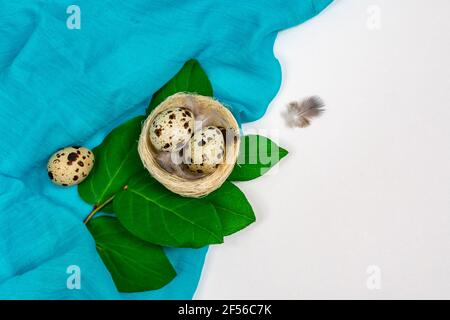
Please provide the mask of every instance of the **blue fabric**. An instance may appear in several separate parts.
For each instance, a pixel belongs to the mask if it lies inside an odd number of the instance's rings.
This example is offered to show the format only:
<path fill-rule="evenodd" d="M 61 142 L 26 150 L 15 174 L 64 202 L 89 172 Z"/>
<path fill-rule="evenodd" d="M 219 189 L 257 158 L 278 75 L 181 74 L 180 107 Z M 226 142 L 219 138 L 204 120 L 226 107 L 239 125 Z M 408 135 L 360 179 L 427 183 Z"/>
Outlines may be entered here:
<path fill-rule="evenodd" d="M 240 122 L 253 121 L 262 116 L 281 83 L 279 64 L 273 54 L 273 44 L 278 31 L 303 22 L 324 9 L 332 0 L 189 0 L 131 0 L 127 1 L 87 0 L 68 1 L 20 0 L 0 0 L 0 299 L 190 299 L 195 292 L 207 249 L 168 249 L 167 253 L 179 274 L 174 281 L 161 290 L 130 294 L 118 293 L 108 272 L 96 252 L 94 242 L 82 221 L 91 208 L 80 199 L 75 188 L 60 188 L 53 185 L 46 175 L 46 162 L 49 155 L 58 148 L 69 145 L 83 145 L 94 148 L 115 125 L 138 114 L 142 114 L 152 94 L 178 71 L 186 60 L 196 57 L 205 68 L 213 84 L 216 97 L 229 104 Z M 66 8 L 75 2 L 81 9 L 81 30 L 71 30 L 66 27 Z M 77 264 L 81 270 L 81 290 L 69 290 L 66 286 L 66 268 Z"/>

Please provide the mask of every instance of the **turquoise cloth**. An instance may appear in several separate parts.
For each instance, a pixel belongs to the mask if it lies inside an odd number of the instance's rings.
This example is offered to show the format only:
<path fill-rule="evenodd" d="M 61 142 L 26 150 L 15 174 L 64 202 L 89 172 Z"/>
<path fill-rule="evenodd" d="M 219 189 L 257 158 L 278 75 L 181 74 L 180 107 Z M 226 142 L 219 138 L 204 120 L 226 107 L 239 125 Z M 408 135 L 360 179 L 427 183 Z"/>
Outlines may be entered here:
<path fill-rule="evenodd" d="M 273 44 L 278 31 L 303 22 L 324 9 L 332 0 L 130 0 L 126 1 L 86 0 L 69 1 L 33 0 L 0 1 L 0 299 L 190 299 L 195 292 L 207 249 L 168 249 L 167 253 L 178 273 L 177 278 L 162 290 L 122 295 L 117 291 L 108 272 L 96 252 L 94 242 L 82 221 L 91 208 L 78 197 L 76 188 L 62 188 L 54 186 L 47 177 L 46 164 L 49 155 L 57 149 L 69 145 L 96 146 L 111 129 L 125 120 L 143 112 L 152 94 L 176 73 L 187 59 L 196 58 L 204 66 L 213 84 L 215 96 L 231 106 L 234 114 L 242 123 L 260 118 L 279 88 L 281 80 L 280 67 L 273 54 Z M 69 30 L 66 25 L 66 8 L 75 2 L 81 8 L 81 30 Z M 66 288 L 67 268 L 75 264 L 81 269 L 81 290 L 70 290 Z"/>

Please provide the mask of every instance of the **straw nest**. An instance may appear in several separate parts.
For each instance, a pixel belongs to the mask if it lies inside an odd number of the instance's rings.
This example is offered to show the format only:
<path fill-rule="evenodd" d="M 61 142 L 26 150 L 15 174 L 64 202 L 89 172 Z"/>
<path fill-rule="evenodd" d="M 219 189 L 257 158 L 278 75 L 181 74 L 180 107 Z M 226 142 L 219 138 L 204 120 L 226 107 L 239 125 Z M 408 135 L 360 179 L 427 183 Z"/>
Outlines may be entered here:
<path fill-rule="evenodd" d="M 205 196 L 217 189 L 223 184 L 232 171 L 236 162 L 238 155 L 240 146 L 239 127 L 236 120 L 230 111 L 223 105 L 213 98 L 199 95 L 183 93 L 178 93 L 169 97 L 154 109 L 144 122 L 140 136 L 138 146 L 138 151 L 144 166 L 152 176 L 168 189 L 182 196 L 196 198 Z M 164 110 L 177 107 L 184 107 L 193 110 L 194 114 L 200 110 L 202 113 L 213 114 L 208 121 L 208 125 L 213 125 L 225 130 L 225 155 L 223 163 L 211 174 L 195 179 L 187 179 L 166 170 L 159 164 L 156 157 L 157 153 L 150 140 L 149 131 L 151 125 L 156 116 Z M 193 102 L 197 107 L 193 108 Z"/>

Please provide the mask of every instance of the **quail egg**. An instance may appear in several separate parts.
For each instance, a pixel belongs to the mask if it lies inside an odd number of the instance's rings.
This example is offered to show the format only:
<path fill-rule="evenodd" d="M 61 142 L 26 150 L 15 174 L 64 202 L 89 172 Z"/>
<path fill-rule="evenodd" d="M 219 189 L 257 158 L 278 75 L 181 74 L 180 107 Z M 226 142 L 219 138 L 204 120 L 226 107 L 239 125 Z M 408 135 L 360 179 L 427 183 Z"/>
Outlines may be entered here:
<path fill-rule="evenodd" d="M 194 117 L 191 111 L 185 108 L 171 108 L 162 112 L 156 116 L 150 128 L 150 139 L 154 147 L 159 151 L 168 151 L 170 152 L 179 150 L 187 144 L 194 130 Z"/>
<path fill-rule="evenodd" d="M 72 147 L 67 147 L 58 151 L 51 156 L 48 162 L 47 168 L 49 177 L 53 183 L 63 186 L 70 186 L 78 184 L 84 180 L 89 174 L 94 164 L 94 155 L 92 151 L 83 147 L 74 146 Z"/>
<path fill-rule="evenodd" d="M 217 127 L 209 126 L 194 133 L 194 135 L 191 139 L 186 152 L 189 156 L 187 165 L 190 170 L 197 173 L 204 173 L 208 174 L 213 173 L 224 160 L 224 138 L 222 132 Z"/>

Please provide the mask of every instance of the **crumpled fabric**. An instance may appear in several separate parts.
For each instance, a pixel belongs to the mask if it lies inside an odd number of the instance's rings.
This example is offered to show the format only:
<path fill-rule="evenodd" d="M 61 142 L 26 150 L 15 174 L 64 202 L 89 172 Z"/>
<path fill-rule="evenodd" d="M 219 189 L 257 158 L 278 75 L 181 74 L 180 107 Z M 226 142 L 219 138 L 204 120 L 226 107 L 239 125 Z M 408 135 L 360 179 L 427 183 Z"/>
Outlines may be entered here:
<path fill-rule="evenodd" d="M 241 123 L 256 120 L 262 116 L 281 83 L 280 67 L 273 54 L 273 45 L 278 31 L 302 23 L 324 9 L 332 0 L 173 0 L 88 1 L 0 0 L 0 299 L 191 299 L 198 283 L 207 249 L 166 249 L 178 275 L 170 284 L 160 290 L 137 293 L 119 293 L 96 251 L 94 241 L 81 221 L 92 208 L 79 198 L 76 188 L 63 188 L 53 185 L 47 177 L 46 164 L 48 157 L 59 148 L 72 145 L 95 147 L 111 129 L 128 119 L 143 113 L 153 93 L 167 81 L 191 58 L 197 59 L 205 69 L 213 85 L 215 96 L 231 107 L 233 113 Z M 76 4 L 81 10 L 81 29 L 69 29 L 66 24 L 68 5 Z M 77 265 L 81 272 L 81 289 L 67 288 L 67 267 Z"/>

